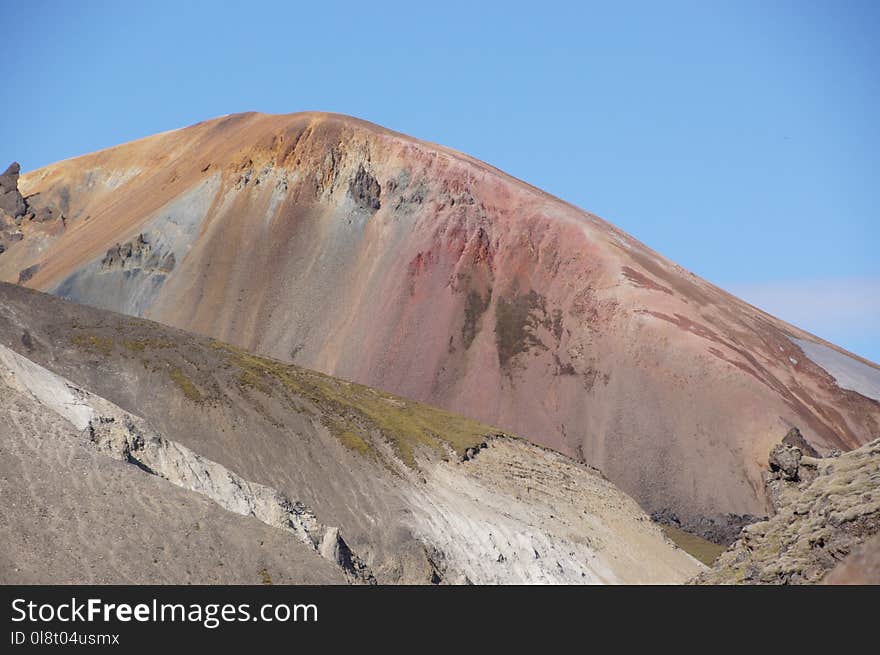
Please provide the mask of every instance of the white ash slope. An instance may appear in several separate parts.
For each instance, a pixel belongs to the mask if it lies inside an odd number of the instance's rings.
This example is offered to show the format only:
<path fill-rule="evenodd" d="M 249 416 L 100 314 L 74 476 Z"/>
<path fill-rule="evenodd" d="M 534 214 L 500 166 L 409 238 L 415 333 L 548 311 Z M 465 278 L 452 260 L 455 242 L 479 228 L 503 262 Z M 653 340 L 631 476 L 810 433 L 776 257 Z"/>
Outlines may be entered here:
<path fill-rule="evenodd" d="M 510 438 L 497 438 L 466 461 L 421 460 L 418 476 L 401 464 L 399 468 L 399 492 L 407 507 L 395 521 L 422 541 L 439 578 L 450 583 L 502 584 L 509 583 L 679 583 L 701 569 L 692 558 L 669 544 L 635 503 L 596 473 L 560 455 Z M 154 487 L 156 476 L 186 491 L 199 493 L 229 512 L 255 518 L 271 528 L 292 535 L 290 547 L 302 558 L 304 545 L 336 568 L 335 578 L 321 565 L 326 581 L 374 582 L 369 566 L 350 550 L 338 528 L 323 526 L 311 510 L 267 486 L 245 480 L 232 471 L 155 432 L 143 420 L 0 345 L 0 380 L 6 399 L 29 406 L 28 416 L 43 426 L 8 431 L 4 436 L 4 450 L 29 438 L 40 439 L 42 452 L 58 451 L 44 447 L 50 440 L 91 460 L 97 452 L 134 465 L 125 474 L 134 478 L 128 495 L 141 496 L 141 487 Z M 91 577 L 71 578 L 78 581 L 144 581 L 104 570 L 94 561 Z M 4 582 L 31 581 L 35 578 L 6 571 Z M 82 508 L 94 506 L 94 497 L 82 497 Z M 12 426 L 12 408 L 7 404 L 3 409 Z M 66 425 L 67 429 L 48 429 L 45 424 Z M 286 579 L 313 579 L 287 573 Z M 39 533 L 38 522 L 26 528 Z M 13 551 L 15 544 L 7 542 L 5 550 Z"/>
<path fill-rule="evenodd" d="M 436 462 L 426 467 L 426 485 L 415 488 L 409 496 L 414 506 L 415 531 L 442 553 L 469 581 L 481 583 L 504 583 L 514 580 L 528 583 L 587 584 L 673 583 L 702 566 L 679 549 L 673 550 L 639 506 L 600 475 L 559 454 L 505 438 L 497 438 L 466 463 Z"/>
<path fill-rule="evenodd" d="M 308 508 L 297 502 L 292 502 L 277 490 L 245 480 L 231 471 L 156 433 L 143 420 L 78 387 L 0 344 L 0 382 L 6 390 L 30 396 L 42 406 L 43 413 L 49 410 L 66 420 L 78 431 L 81 442 L 110 457 L 136 466 L 146 473 L 157 476 L 178 487 L 204 495 L 222 508 L 240 515 L 253 517 L 273 528 L 284 530 L 334 564 L 353 582 L 375 582 L 367 567 L 350 550 L 336 528 L 322 525 Z"/>

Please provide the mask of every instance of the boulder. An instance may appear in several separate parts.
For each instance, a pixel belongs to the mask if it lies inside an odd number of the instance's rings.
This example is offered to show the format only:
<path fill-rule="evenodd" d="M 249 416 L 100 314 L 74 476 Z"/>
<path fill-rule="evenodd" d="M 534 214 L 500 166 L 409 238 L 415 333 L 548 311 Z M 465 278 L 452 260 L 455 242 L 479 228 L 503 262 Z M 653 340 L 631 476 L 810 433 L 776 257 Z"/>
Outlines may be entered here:
<path fill-rule="evenodd" d="M 769 456 L 769 464 L 771 472 L 779 474 L 784 480 L 791 481 L 798 481 L 801 461 L 803 454 L 800 448 L 783 443 L 780 443 L 773 447 Z"/>

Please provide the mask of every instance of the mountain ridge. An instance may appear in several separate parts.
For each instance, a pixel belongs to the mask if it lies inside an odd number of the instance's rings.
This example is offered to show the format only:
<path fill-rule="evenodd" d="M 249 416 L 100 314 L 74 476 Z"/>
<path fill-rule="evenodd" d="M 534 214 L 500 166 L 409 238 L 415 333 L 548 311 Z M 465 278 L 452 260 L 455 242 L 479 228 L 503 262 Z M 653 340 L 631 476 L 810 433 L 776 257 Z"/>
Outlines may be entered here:
<path fill-rule="evenodd" d="M 474 159 L 352 119 L 323 114 L 247 115 L 223 117 L 40 169 L 22 176 L 22 189 L 35 201 L 58 205 L 68 217 L 65 225 L 29 222 L 0 258 L 0 278 L 14 282 L 27 269 L 26 284 L 76 301 L 152 319 L 230 342 L 237 346 L 419 400 L 516 432 L 598 467 L 651 512 L 669 510 L 695 521 L 728 513 L 762 515 L 767 509 L 761 478 L 764 455 L 777 437 L 797 425 L 819 450 L 850 449 L 868 441 L 880 428 L 880 402 L 846 388 L 798 345 L 797 339 L 824 346 L 849 365 L 856 361 L 873 380 L 879 368 L 743 302 L 668 260 L 607 222 Z M 143 260 L 108 257 L 111 249 L 136 250 L 141 240 L 150 247 Z M 143 263 L 152 255 L 175 266 L 148 267 Z"/>

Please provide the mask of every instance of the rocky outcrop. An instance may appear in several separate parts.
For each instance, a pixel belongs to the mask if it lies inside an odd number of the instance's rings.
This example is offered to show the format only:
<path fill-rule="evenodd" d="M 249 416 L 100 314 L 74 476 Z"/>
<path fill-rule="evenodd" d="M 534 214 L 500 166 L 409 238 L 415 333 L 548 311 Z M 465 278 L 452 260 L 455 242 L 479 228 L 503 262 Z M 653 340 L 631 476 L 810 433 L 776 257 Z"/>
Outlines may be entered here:
<path fill-rule="evenodd" d="M 782 440 L 783 444 L 796 447 L 805 455 L 816 458 L 821 456 L 818 452 L 803 436 L 798 427 L 792 427 Z"/>
<path fill-rule="evenodd" d="M 791 444 L 792 439 L 787 443 L 784 438 L 782 443 L 776 445 L 772 448 L 768 458 L 769 471 L 764 474 L 763 478 L 767 498 L 774 512 L 778 511 L 786 501 L 786 492 L 790 487 L 792 483 L 801 484 L 807 484 L 816 478 L 816 469 L 814 465 L 817 455 L 807 457 L 800 447 Z M 792 435 L 791 431 L 786 436 L 786 440 Z M 813 453 L 817 452 L 811 449 Z"/>
<path fill-rule="evenodd" d="M 816 583 L 864 542 L 880 532 L 880 438 L 862 447 L 835 457 L 817 458 L 805 455 L 798 447 L 783 443 L 774 447 L 769 458 L 769 472 L 765 474 L 765 482 L 774 513 L 769 519 L 746 526 L 738 539 L 715 563 L 711 570 L 698 576 L 694 581 L 701 584 L 795 584 Z"/>
<path fill-rule="evenodd" d="M 88 435 L 95 447 L 110 456 L 132 464 L 151 474 L 156 475 L 174 484 L 206 496 L 227 510 L 247 516 L 253 516 L 268 525 L 291 533 L 300 541 L 342 568 L 345 573 L 357 582 L 375 583 L 375 579 L 366 564 L 352 552 L 337 528 L 323 525 L 311 510 L 302 503 L 292 501 L 279 491 L 267 486 L 247 481 L 221 465 L 205 458 L 185 447 L 152 432 L 134 417 L 120 412 L 120 416 L 98 415 L 89 422 Z"/>
<path fill-rule="evenodd" d="M 20 166 L 17 162 L 13 162 L 0 177 L 0 214 L 5 213 L 13 218 L 23 217 L 27 212 L 27 206 L 23 197 L 19 191 L 18 186 L 18 180 L 20 172 Z"/>
<path fill-rule="evenodd" d="M 166 252 L 154 251 L 151 244 L 144 234 L 139 234 L 136 238 L 122 244 L 116 244 L 108 250 L 101 262 L 102 271 L 119 270 L 139 270 L 165 272 L 170 272 L 176 264 L 173 252 Z"/>
<path fill-rule="evenodd" d="M 34 197 L 26 198 L 21 194 L 18 184 L 20 172 L 20 165 L 14 161 L 0 176 L 0 255 L 4 254 L 14 242 L 21 241 L 24 237 L 24 233 L 19 229 L 24 223 L 31 222 L 39 224 L 50 224 L 56 221 L 60 220 L 62 227 L 65 223 L 65 216 L 59 209 L 50 204 L 32 204 Z M 26 276 L 18 281 L 23 284 L 30 278 Z M 34 267 L 27 267 L 26 271 Z M 32 272 L 36 271 L 35 267 Z"/>
<path fill-rule="evenodd" d="M 724 546 L 728 546 L 736 541 L 742 529 L 746 526 L 764 518 L 754 515 L 729 513 L 710 517 L 706 516 L 689 517 L 683 519 L 669 508 L 652 513 L 650 518 L 656 523 L 674 528 L 702 538 L 710 542 Z"/>
<path fill-rule="evenodd" d="M 18 284 L 23 284 L 30 280 L 39 270 L 41 266 L 40 264 L 35 264 L 19 271 Z"/>
<path fill-rule="evenodd" d="M 775 474 L 781 479 L 787 481 L 799 481 L 800 464 L 803 454 L 799 448 L 783 444 L 777 444 L 771 451 L 768 461 L 771 473 Z"/>
<path fill-rule="evenodd" d="M 380 196 L 381 192 L 381 187 L 378 181 L 361 165 L 350 182 L 349 189 L 350 194 L 358 206 L 364 209 L 375 211 L 381 208 Z"/>

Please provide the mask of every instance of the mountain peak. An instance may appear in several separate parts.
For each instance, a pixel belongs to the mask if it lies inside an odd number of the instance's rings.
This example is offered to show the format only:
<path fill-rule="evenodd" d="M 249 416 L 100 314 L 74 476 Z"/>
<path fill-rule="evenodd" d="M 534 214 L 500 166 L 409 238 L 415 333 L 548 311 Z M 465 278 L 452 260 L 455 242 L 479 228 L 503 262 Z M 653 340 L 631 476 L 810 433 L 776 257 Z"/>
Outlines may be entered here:
<path fill-rule="evenodd" d="M 307 112 L 287 115 L 233 114 L 55 164 L 22 176 L 21 187 L 36 202 L 59 208 L 66 221 L 26 222 L 0 258 L 0 276 L 79 302 L 151 319 L 229 341 L 235 345 L 435 405 L 515 432 L 596 466 L 651 512 L 671 511 L 691 524 L 725 521 L 727 516 L 765 513 L 761 461 L 775 440 L 795 425 L 819 452 L 865 444 L 880 427 L 880 402 L 849 383 L 855 365 L 859 379 L 874 380 L 879 368 L 758 310 L 682 269 L 615 227 L 468 156 L 343 115 Z"/>

